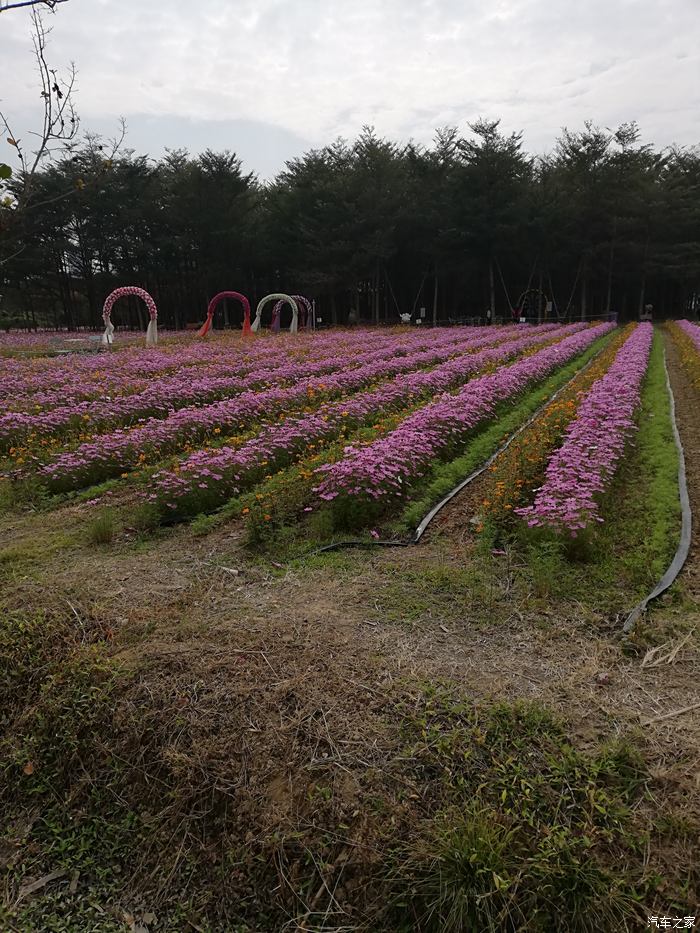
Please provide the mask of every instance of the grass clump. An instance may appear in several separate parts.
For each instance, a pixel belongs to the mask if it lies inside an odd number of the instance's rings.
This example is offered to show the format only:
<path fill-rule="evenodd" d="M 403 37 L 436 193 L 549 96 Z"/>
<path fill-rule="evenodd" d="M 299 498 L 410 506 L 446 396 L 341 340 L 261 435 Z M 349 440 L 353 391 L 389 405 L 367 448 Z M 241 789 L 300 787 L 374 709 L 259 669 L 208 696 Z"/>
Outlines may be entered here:
<path fill-rule="evenodd" d="M 649 778 L 643 756 L 631 738 L 605 744 L 589 755 L 575 749 L 563 725 L 540 705 L 523 703 L 480 708 L 464 700 L 451 686 L 425 687 L 404 720 L 405 747 L 401 760 L 412 762 L 412 780 L 420 785 L 424 811 L 417 824 L 407 826 L 408 837 L 395 853 L 394 905 L 400 929 L 447 933 L 470 930 L 491 931 L 624 929 L 644 916 L 641 904 L 654 893 L 656 880 L 644 864 L 643 849 L 649 834 L 638 819 Z"/>
<path fill-rule="evenodd" d="M 87 524 L 86 533 L 88 543 L 98 545 L 107 545 L 112 543 L 117 532 L 117 519 L 114 510 L 110 508 L 105 508 L 93 519 Z"/>
<path fill-rule="evenodd" d="M 0 514 L 19 509 L 27 509 L 38 510 L 47 506 L 51 499 L 48 489 L 37 477 L 28 476 L 18 480 L 13 480 L 6 478 L 0 480 Z"/>
<path fill-rule="evenodd" d="M 41 612 L 29 617 L 9 611 L 0 617 L 0 851 L 11 854 L 2 860 L 3 886 L 9 900 L 0 910 L 3 929 L 34 931 L 111 931 L 119 928 L 105 911 L 96 908 L 105 891 L 129 862 L 136 826 L 135 817 L 115 807 L 115 798 L 99 777 L 114 770 L 107 747 L 115 695 L 121 671 L 107 655 L 101 626 L 90 619 L 78 621 Z M 18 897 L 24 885 L 51 872 L 64 872 L 40 897 Z M 68 884 L 76 871 L 82 878 L 79 891 L 68 892 Z"/>
<path fill-rule="evenodd" d="M 160 524 L 160 513 L 157 507 L 153 503 L 145 502 L 138 505 L 131 510 L 129 514 L 129 525 L 143 534 L 148 534 L 157 530 Z"/>

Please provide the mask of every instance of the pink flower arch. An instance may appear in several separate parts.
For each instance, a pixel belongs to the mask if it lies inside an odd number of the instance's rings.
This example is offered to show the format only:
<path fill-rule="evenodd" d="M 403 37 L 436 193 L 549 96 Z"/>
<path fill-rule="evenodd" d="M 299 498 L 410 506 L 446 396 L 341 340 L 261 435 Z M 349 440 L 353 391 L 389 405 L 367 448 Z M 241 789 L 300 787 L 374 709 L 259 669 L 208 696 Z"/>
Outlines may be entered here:
<path fill-rule="evenodd" d="M 121 297 L 136 296 L 143 300 L 148 310 L 150 319 L 146 334 L 146 346 L 155 346 L 158 340 L 157 327 L 157 308 L 155 302 L 150 294 L 142 288 L 134 286 L 126 286 L 114 290 L 107 298 L 104 303 L 102 315 L 105 326 L 105 330 L 102 340 L 103 344 L 109 345 L 113 344 L 114 326 L 111 320 L 111 313 L 114 305 Z"/>

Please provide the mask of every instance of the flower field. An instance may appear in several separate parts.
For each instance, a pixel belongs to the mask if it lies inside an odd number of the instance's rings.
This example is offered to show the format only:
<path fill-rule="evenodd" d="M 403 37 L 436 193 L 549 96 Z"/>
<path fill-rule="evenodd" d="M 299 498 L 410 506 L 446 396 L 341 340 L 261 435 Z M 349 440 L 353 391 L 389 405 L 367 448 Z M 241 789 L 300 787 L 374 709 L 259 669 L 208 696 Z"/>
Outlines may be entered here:
<path fill-rule="evenodd" d="M 33 929 L 60 929 L 67 908 L 81 918 L 75 929 L 93 929 L 132 877 L 133 851 L 152 851 L 157 882 L 186 860 L 175 897 L 176 911 L 209 876 L 226 881 L 253 819 L 269 841 L 246 869 L 256 885 L 261 865 L 273 865 L 264 891 L 278 884 L 277 870 L 306 845 L 326 872 L 344 864 L 345 833 L 363 845 L 380 808 L 364 813 L 365 800 L 378 800 L 389 815 L 385 828 L 406 825 L 405 850 L 392 847 L 386 871 L 401 851 L 411 852 L 429 800 L 439 807 L 439 840 L 468 799 L 445 797 L 464 782 L 480 808 L 457 849 L 488 833 L 482 806 L 495 826 L 533 800 L 518 832 L 534 846 L 508 868 L 509 879 L 540 857 L 558 872 L 555 881 L 569 889 L 572 864 L 590 871 L 592 848 L 604 866 L 639 860 L 629 903 L 669 896 L 646 888 L 649 864 L 638 840 L 652 831 L 639 802 L 655 811 L 668 783 L 666 852 L 677 843 L 677 784 L 642 771 L 647 746 L 604 742 L 598 759 L 591 756 L 591 720 L 640 737 L 640 709 L 667 743 L 670 715 L 700 708 L 692 634 L 700 582 L 696 542 L 682 573 L 623 645 L 619 636 L 629 612 L 664 576 L 680 539 L 679 457 L 671 412 L 685 444 L 688 487 L 697 507 L 700 328 L 689 323 L 576 324 L 367 329 L 291 334 L 165 335 L 154 348 L 118 339 L 113 348 L 63 355 L 37 345 L 0 356 L 0 692 L 6 711 L 2 765 L 12 797 L 4 796 L 8 850 L 30 860 L 7 881 L 18 891 L 48 876 L 48 895 L 26 900 L 41 920 Z M 573 696 L 583 752 L 578 759 L 564 720 L 543 718 L 540 696 L 565 711 Z M 236 820 L 213 861 L 212 827 L 229 812 Z M 299 806 L 303 835 L 282 841 L 290 814 Z M 620 880 L 611 874 L 595 880 L 595 903 Z M 198 929 L 212 929 L 198 901 L 189 913 Z M 40 813 L 36 837 L 24 837 L 26 812 Z M 683 865 L 694 866 L 696 834 L 688 834 Z M 116 892 L 112 901 L 95 886 L 98 870 Z M 694 747 L 678 763 L 681 778 L 697 756 Z M 192 860 L 201 847 L 205 855 L 190 888 Z M 474 709 L 464 703 L 464 684 L 477 690 Z M 181 929 L 183 914 L 174 912 L 165 929 Z M 611 848 L 609 829 L 629 820 Z M 674 882 L 684 898 L 685 868 Z M 453 678 L 461 692 L 443 692 Z"/>
<path fill-rule="evenodd" d="M 49 495 L 82 495 L 96 505 L 121 490 L 162 522 L 178 521 L 233 505 L 248 522 L 296 522 L 322 513 L 330 517 L 330 526 L 364 527 L 393 517 L 420 492 L 436 465 L 460 456 L 477 435 L 545 381 L 595 348 L 594 358 L 492 468 L 482 513 L 500 524 L 522 522 L 572 536 L 601 519 L 599 504 L 635 427 L 635 414 L 652 341 L 652 325 L 632 325 L 616 332 L 612 323 L 411 330 L 401 328 L 261 337 L 220 336 L 202 340 L 165 337 L 156 350 L 126 343 L 116 351 L 58 356 L 33 354 L 0 359 L 0 453 L 6 482 L 15 487 L 36 483 Z M 700 340 L 698 327 L 683 321 L 676 329 L 689 346 Z"/>

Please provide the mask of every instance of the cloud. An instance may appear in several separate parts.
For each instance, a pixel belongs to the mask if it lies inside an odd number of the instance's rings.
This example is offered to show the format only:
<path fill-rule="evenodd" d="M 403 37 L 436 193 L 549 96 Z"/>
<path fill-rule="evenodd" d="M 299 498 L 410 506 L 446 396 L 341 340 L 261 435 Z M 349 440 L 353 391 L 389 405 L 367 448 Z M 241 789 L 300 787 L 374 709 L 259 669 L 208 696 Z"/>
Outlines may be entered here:
<path fill-rule="evenodd" d="M 286 161 L 311 148 L 311 141 L 281 127 L 251 120 L 206 120 L 168 115 L 133 114 L 127 117 L 126 147 L 135 149 L 137 153 L 157 158 L 167 149 L 187 148 L 193 155 L 208 149 L 219 151 L 228 150 L 236 153 L 242 161 L 245 170 L 266 178 L 272 177 Z M 118 128 L 114 120 L 95 118 L 90 121 L 91 129 L 106 138 L 113 137 Z"/>
<path fill-rule="evenodd" d="M 462 128 L 479 116 L 501 117 L 505 131 L 522 130 L 530 151 L 550 149 L 562 125 L 576 127 L 589 117 L 605 126 L 636 118 L 647 139 L 661 145 L 700 142 L 700 121 L 695 92 L 700 76 L 700 23 L 696 0 L 558 0 L 493 0 L 488 5 L 476 0 L 211 0 L 119 0 L 69 0 L 53 17 L 51 57 L 56 64 L 75 59 L 79 69 L 79 107 L 85 127 L 124 114 L 132 118 L 131 146 L 149 148 L 148 119 L 167 129 L 168 137 L 182 133 L 179 144 L 196 151 L 210 134 L 215 146 L 224 126 L 249 166 L 267 174 L 310 145 L 321 145 L 340 135 L 353 139 L 363 124 L 373 123 L 382 135 L 429 143 L 437 126 L 452 122 Z M 13 88 L 1 105 L 18 119 L 22 133 L 36 121 L 38 94 L 31 59 L 26 13 L 2 13 L 0 88 Z"/>

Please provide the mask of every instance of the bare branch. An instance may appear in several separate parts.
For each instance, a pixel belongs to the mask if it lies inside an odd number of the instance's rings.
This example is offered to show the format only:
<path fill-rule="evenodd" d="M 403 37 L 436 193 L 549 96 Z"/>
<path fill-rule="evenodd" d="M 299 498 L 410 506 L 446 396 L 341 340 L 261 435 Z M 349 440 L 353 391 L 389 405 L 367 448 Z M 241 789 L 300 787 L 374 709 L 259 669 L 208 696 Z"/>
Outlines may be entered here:
<path fill-rule="evenodd" d="M 55 69 L 50 67 L 46 58 L 47 41 L 50 31 L 45 25 L 39 11 L 35 8 L 32 13 L 34 51 L 41 83 L 41 96 L 43 103 L 43 130 L 31 134 L 39 139 L 38 148 L 29 154 L 19 138 L 14 134 L 4 113 L 0 110 L 0 122 L 17 154 L 22 172 L 23 188 L 17 196 L 18 208 L 23 207 L 29 200 L 35 176 L 43 159 L 52 154 L 52 143 L 58 143 L 57 148 L 66 149 L 78 134 L 79 120 L 73 104 L 73 93 L 76 77 L 75 65 L 71 65 L 66 79 L 59 78 Z"/>
<path fill-rule="evenodd" d="M 87 186 L 98 183 L 110 169 L 125 137 L 126 127 L 124 120 L 120 121 L 120 132 L 104 146 L 98 137 L 87 137 L 86 145 L 80 149 L 74 159 L 85 158 L 85 176 L 79 177 L 69 189 L 48 199 L 38 200 L 34 197 L 34 189 L 43 164 L 60 153 L 69 156 L 76 152 L 79 120 L 73 101 L 76 78 L 75 65 L 71 65 L 64 79 L 48 64 L 46 56 L 47 42 L 51 30 L 47 28 L 35 4 L 27 4 L 35 7 L 32 11 L 32 37 L 36 62 L 39 74 L 40 94 L 43 105 L 43 120 L 40 130 L 28 133 L 38 141 L 36 149 L 29 149 L 13 131 L 5 114 L 0 110 L 0 127 L 7 135 L 7 141 L 14 148 L 20 168 L 20 174 L 10 186 L 0 182 L 0 196 L 4 188 L 10 188 L 13 205 L 0 205 L 3 214 L 2 235 L 4 250 L 14 240 L 22 239 L 23 217 L 33 210 L 65 199 Z M 0 267 L 20 254 L 22 247 L 18 251 L 0 258 Z"/>
<path fill-rule="evenodd" d="M 67 2 L 67 0 L 16 0 L 16 2 L 3 2 L 0 0 L 0 13 L 10 10 L 23 7 L 32 7 L 43 6 L 53 11 L 56 6 L 61 3 Z"/>

